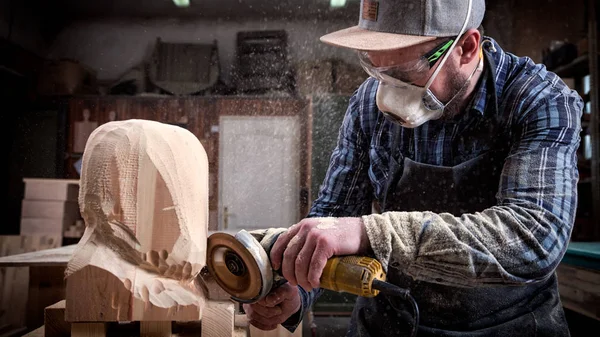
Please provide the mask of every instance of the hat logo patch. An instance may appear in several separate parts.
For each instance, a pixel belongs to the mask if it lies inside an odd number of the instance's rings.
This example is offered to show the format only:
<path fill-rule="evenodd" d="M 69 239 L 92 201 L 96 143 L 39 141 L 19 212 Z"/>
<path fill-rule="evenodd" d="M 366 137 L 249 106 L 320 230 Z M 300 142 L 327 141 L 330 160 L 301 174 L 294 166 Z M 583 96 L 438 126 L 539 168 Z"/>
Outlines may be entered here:
<path fill-rule="evenodd" d="M 378 10 L 379 2 L 377 1 L 369 0 L 365 0 L 363 1 L 362 12 L 362 19 L 372 21 L 377 21 L 378 15 Z"/>

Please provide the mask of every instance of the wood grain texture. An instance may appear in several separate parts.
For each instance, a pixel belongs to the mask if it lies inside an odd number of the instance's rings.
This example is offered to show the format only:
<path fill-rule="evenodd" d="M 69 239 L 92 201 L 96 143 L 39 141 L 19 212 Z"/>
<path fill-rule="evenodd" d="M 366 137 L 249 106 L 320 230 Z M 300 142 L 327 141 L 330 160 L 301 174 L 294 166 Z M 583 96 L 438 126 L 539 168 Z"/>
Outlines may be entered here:
<path fill-rule="evenodd" d="M 231 337 L 234 332 L 235 312 L 233 303 L 229 301 L 208 301 L 202 320 L 202 336 L 221 337 Z"/>
<path fill-rule="evenodd" d="M 205 265 L 208 218 L 208 162 L 206 153 L 200 142 L 192 133 L 181 127 L 148 120 L 132 119 L 104 123 L 90 135 L 83 157 L 80 185 L 79 204 L 86 229 L 67 266 L 67 279 L 66 316 L 68 321 L 161 321 L 196 320 L 201 319 L 205 296 L 201 287 L 197 286 L 196 277 Z"/>
<path fill-rule="evenodd" d="M 44 337 L 66 337 L 70 336 L 71 332 L 71 324 L 65 321 L 65 300 L 61 300 L 61 301 L 49 306 L 44 309 Z"/>
<path fill-rule="evenodd" d="M 141 321 L 140 324 L 140 337 L 172 337 L 172 322 L 168 321 Z"/>
<path fill-rule="evenodd" d="M 41 326 L 21 336 L 26 337 L 45 337 L 45 331 L 43 326 Z"/>
<path fill-rule="evenodd" d="M 62 247 L 47 249 L 25 253 L 17 253 L 11 255 L 0 257 L 0 267 L 14 267 L 23 266 L 27 267 L 32 266 L 62 266 L 66 267 L 74 252 L 76 245 L 69 245 Z"/>
<path fill-rule="evenodd" d="M 600 321 L 600 271 L 583 268 L 564 264 L 560 264 L 557 270 L 559 292 L 563 306 L 569 309 Z"/>
<path fill-rule="evenodd" d="M 25 266 L 0 266 L 0 325 L 9 328 L 20 328 L 27 326 L 27 308 L 29 296 L 30 269 Z M 6 236 L 0 236 L 0 256 L 7 257 L 18 254 L 37 251 L 50 248 L 58 247 L 61 243 L 61 239 L 60 235 L 56 236 L 36 235 L 8 235 Z"/>
<path fill-rule="evenodd" d="M 71 326 L 71 336 L 76 337 L 106 337 L 106 328 L 107 328 L 105 323 L 73 323 Z"/>

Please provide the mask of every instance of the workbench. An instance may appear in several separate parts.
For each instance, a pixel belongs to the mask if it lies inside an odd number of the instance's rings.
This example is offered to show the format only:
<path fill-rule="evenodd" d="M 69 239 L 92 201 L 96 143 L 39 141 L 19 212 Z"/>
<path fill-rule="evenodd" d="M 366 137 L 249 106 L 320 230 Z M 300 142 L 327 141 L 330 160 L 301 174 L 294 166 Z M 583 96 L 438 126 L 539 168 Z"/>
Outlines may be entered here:
<path fill-rule="evenodd" d="M 74 252 L 77 244 L 56 248 L 37 251 L 9 256 L 0 257 L 0 267 L 29 267 L 29 294 L 30 300 L 27 302 L 36 307 L 28 309 L 28 314 L 34 314 L 34 317 L 28 318 L 28 326 L 36 329 L 30 332 L 28 336 L 44 337 L 44 314 L 47 308 L 59 305 L 65 299 L 65 289 L 64 272 L 71 257 Z M 302 329 L 300 326 L 295 333 L 291 334 L 281 326 L 277 329 L 272 331 L 262 331 L 248 325 L 245 321 L 245 315 L 237 315 L 235 319 L 236 325 L 236 331 L 234 332 L 240 336 L 261 337 L 297 337 L 302 336 Z M 244 326 L 248 326 L 248 334 L 244 333 L 245 329 L 239 329 Z"/>
<path fill-rule="evenodd" d="M 565 255 L 557 270 L 561 300 L 565 308 L 577 312 L 593 319 L 600 320 L 600 242 L 571 242 Z M 35 303 L 37 310 L 36 316 L 27 320 L 36 326 L 44 325 L 44 308 L 64 299 L 65 293 L 63 274 L 69 260 L 74 251 L 76 244 L 62 247 L 21 254 L 10 256 L 0 257 L 0 267 L 29 267 L 30 271 L 29 288 L 30 303 Z M 28 307 L 28 313 L 35 313 L 34 309 Z"/>

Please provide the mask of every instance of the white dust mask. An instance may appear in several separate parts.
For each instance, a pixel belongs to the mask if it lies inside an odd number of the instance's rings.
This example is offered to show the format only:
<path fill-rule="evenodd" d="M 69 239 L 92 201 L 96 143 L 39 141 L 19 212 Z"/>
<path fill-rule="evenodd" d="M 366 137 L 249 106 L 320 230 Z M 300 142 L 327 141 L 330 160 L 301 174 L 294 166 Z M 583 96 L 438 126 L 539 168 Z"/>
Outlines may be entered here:
<path fill-rule="evenodd" d="M 460 37 L 465 32 L 471 13 L 472 1 L 469 1 L 469 5 L 466 18 L 460 32 L 450 48 L 446 52 L 439 65 L 429 79 L 424 87 L 420 87 L 408 83 L 398 84 L 398 81 L 388 82 L 381 79 L 377 90 L 376 99 L 376 103 L 379 109 L 390 119 L 400 124 L 404 127 L 413 128 L 417 127 L 428 121 L 438 119 L 442 117 L 445 107 L 453 101 L 463 89 L 460 90 L 452 97 L 450 101 L 444 104 L 431 92 L 430 87 L 458 42 Z M 463 88 L 467 85 L 477 70 L 482 69 L 483 61 L 480 53 L 480 62 L 465 82 Z"/>
<path fill-rule="evenodd" d="M 380 111 L 385 114 L 387 118 L 405 127 L 414 128 L 419 126 L 431 120 L 435 120 L 441 118 L 445 109 L 463 90 L 468 84 L 477 70 L 481 71 L 483 64 L 483 59 L 480 58 L 478 65 L 467 79 L 463 85 L 446 104 L 442 103 L 433 93 L 429 88 L 430 82 L 424 87 L 408 84 L 401 86 L 388 83 L 384 81 L 380 81 L 377 91 L 376 98 L 376 103 Z M 431 77 L 433 79 L 436 74 Z"/>
<path fill-rule="evenodd" d="M 379 110 L 386 114 L 387 118 L 405 127 L 413 128 L 421 125 L 430 120 L 439 119 L 443 113 L 443 109 L 428 110 L 424 105 L 423 99 L 427 91 L 424 87 L 419 87 L 412 85 L 408 85 L 401 87 L 392 85 L 385 82 L 380 82 L 376 96 L 376 102 Z"/>

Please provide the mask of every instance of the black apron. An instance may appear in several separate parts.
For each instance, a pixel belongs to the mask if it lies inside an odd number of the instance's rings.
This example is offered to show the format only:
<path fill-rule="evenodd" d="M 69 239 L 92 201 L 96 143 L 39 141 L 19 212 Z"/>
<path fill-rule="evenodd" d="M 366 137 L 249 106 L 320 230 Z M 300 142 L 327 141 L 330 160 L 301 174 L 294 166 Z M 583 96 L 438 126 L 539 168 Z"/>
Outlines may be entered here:
<path fill-rule="evenodd" d="M 420 319 L 417 336 L 460 336 L 465 337 L 550 336 L 555 337 L 570 336 L 558 292 L 556 274 L 543 281 L 524 286 L 493 286 L 474 288 L 461 288 L 414 280 L 401 272 L 398 262 L 390 261 L 387 276 L 389 282 L 410 290 L 419 307 Z M 419 163 L 405 157 L 402 165 L 398 165 L 392 155 L 390 167 L 402 168 L 402 172 L 395 172 L 396 179 L 392 179 L 382 211 L 417 211 L 450 212 L 457 216 L 461 214 L 481 211 L 495 204 L 503 160 L 496 156 L 506 156 L 508 150 L 499 146 L 455 166 L 437 166 Z M 381 295 L 374 298 L 358 297 L 347 336 L 370 336 L 374 337 L 397 336 L 410 336 L 413 319 L 412 308 L 409 303 L 389 296 Z M 497 104 L 495 93 L 493 101 Z"/>

